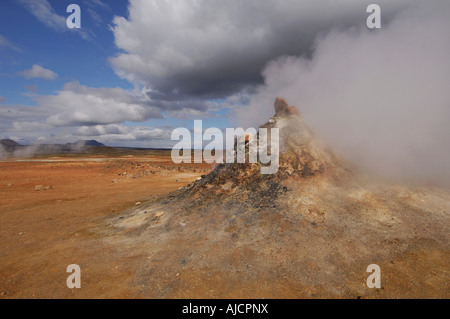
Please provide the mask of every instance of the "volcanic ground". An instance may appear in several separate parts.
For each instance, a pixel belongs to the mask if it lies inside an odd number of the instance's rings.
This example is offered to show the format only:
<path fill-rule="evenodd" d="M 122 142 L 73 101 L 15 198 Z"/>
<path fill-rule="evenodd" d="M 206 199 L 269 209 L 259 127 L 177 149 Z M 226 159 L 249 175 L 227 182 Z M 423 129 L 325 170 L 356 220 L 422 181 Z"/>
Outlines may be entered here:
<path fill-rule="evenodd" d="M 137 266 L 132 282 L 139 296 L 154 298 L 420 298 L 449 298 L 449 228 L 450 192 L 446 190 L 399 184 L 380 180 L 363 173 L 344 161 L 317 138 L 294 107 L 289 107 L 285 100 L 278 98 L 275 103 L 276 114 L 260 127 L 280 129 L 280 149 L 279 170 L 274 174 L 260 174 L 261 163 L 249 164 L 220 164 L 209 174 L 168 195 L 152 200 L 107 220 L 91 232 L 103 235 L 104 244 L 133 261 Z M 365 281 L 369 275 L 366 270 L 371 263 L 381 267 L 381 288 L 368 288 Z"/>

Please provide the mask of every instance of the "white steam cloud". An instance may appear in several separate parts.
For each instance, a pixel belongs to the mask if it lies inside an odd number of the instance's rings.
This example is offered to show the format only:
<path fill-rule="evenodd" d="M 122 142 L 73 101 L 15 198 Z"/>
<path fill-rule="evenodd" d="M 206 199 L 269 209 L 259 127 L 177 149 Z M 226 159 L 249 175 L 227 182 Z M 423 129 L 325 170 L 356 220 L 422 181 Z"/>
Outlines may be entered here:
<path fill-rule="evenodd" d="M 279 58 L 267 64 L 263 72 L 265 82 L 251 98 L 249 106 L 235 111 L 243 126 L 253 126 L 263 122 L 273 115 L 273 101 L 276 96 L 283 96 L 292 104 L 296 105 L 316 132 L 342 155 L 372 171 L 390 177 L 418 179 L 427 182 L 450 186 L 450 89 L 450 38 L 448 34 L 450 27 L 450 3 L 446 1 L 428 1 L 420 4 L 416 2 L 401 12 L 388 24 L 377 30 L 369 30 L 365 28 L 345 30 L 334 30 L 318 40 L 312 58 L 288 56 Z"/>

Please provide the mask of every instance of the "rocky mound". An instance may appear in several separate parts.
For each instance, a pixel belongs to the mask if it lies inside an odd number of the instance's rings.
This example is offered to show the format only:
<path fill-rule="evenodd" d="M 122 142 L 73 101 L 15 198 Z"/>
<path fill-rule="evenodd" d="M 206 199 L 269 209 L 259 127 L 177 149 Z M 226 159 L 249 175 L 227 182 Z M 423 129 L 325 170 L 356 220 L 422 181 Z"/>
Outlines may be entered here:
<path fill-rule="evenodd" d="M 450 195 L 448 191 L 391 184 L 374 180 L 354 171 L 317 138 L 305 123 L 297 109 L 288 105 L 284 99 L 278 98 L 275 102 L 275 115 L 260 127 L 280 128 L 280 152 L 278 173 L 263 176 L 259 169 L 261 164 L 220 164 L 210 174 L 165 198 L 146 203 L 109 221 L 105 232 L 112 246 L 127 252 L 131 256 L 148 256 L 142 259 L 141 271 L 136 275 L 134 284 L 141 287 L 143 295 L 148 297 L 249 298 L 256 297 L 283 298 L 334 297 L 354 298 L 361 297 L 448 297 L 449 227 Z M 366 286 L 367 266 L 375 263 L 381 267 L 382 289 L 370 289 Z"/>
<path fill-rule="evenodd" d="M 247 211 L 272 211 L 278 209 L 283 202 L 277 203 L 279 196 L 289 191 L 308 180 L 319 178 L 337 182 L 343 179 L 347 179 L 352 173 L 349 167 L 328 147 L 322 143 L 304 121 L 299 112 L 294 106 L 289 106 L 283 98 L 277 98 L 274 105 L 276 113 L 269 121 L 261 125 L 260 128 L 279 128 L 279 168 L 275 174 L 261 174 L 261 163 L 248 163 L 249 138 L 255 138 L 259 141 L 259 137 L 245 136 L 246 142 L 247 161 L 243 164 L 236 163 L 232 164 L 225 163 L 219 165 L 209 174 L 205 176 L 200 180 L 172 195 L 177 201 L 184 200 L 188 202 L 187 207 L 198 209 L 212 205 L 226 205 L 228 209 L 232 207 L 239 210 Z"/>

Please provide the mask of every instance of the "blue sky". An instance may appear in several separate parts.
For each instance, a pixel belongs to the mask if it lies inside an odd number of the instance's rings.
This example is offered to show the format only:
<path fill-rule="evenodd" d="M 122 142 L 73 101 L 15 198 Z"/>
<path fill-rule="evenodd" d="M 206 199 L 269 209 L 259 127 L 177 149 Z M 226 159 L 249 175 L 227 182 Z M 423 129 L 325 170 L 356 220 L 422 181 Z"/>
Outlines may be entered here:
<path fill-rule="evenodd" d="M 126 88 L 133 87 L 128 82 L 117 77 L 107 61 L 108 57 L 114 55 L 117 49 L 114 45 L 114 37 L 107 27 L 114 14 L 125 15 L 127 6 L 125 1 L 111 1 L 106 8 L 96 6 L 95 11 L 101 16 L 101 21 L 94 20 L 86 10 L 91 9 L 80 2 L 82 10 L 82 27 L 92 31 L 92 40 L 86 41 L 78 33 L 68 30 L 64 32 L 54 30 L 41 22 L 19 2 L 11 0 L 2 1 L 0 14 L 1 34 L 14 44 L 16 49 L 2 48 L 2 58 L 0 83 L 2 95 L 7 97 L 10 103 L 30 105 L 34 103 L 30 98 L 23 95 L 26 86 L 38 85 L 40 94 L 51 94 L 55 91 L 61 89 L 64 83 L 75 80 L 92 87 L 113 87 L 118 86 Z M 25 80 L 16 73 L 32 67 L 35 63 L 58 73 L 58 81 L 46 81 L 40 78 Z M 66 11 L 67 6 L 74 1 L 60 1 L 49 1 L 55 13 L 65 17 L 69 15 Z"/>
<path fill-rule="evenodd" d="M 0 3 L 0 105 L 4 115 L 12 110 L 17 112 L 49 108 L 39 98 L 56 96 L 63 91 L 67 83 L 76 83 L 80 86 L 91 89 L 103 89 L 120 88 L 125 94 L 129 94 L 145 106 L 137 91 L 142 90 L 143 86 L 118 76 L 109 59 L 124 51 L 116 46 L 112 25 L 115 16 L 126 17 L 129 5 L 128 1 L 72 0 L 5 0 Z M 11 119 L 3 116 L 0 132 L 0 138 L 12 138 L 24 144 L 39 143 L 63 143 L 81 139 L 92 138 L 100 140 L 110 145 L 159 147 L 169 145 L 168 139 L 173 128 L 180 126 L 191 127 L 193 122 L 190 116 L 173 117 L 159 108 L 154 116 L 145 114 L 132 118 L 115 118 L 110 121 L 101 121 L 97 124 L 90 119 L 86 123 L 48 124 L 48 117 L 57 110 L 47 110 L 47 114 L 41 115 L 18 116 Z M 212 109 L 210 114 L 199 114 L 209 126 L 225 127 L 228 123 L 226 108 Z M 70 14 L 65 11 L 70 3 L 77 3 L 81 9 L 81 29 L 68 29 L 64 21 Z M 56 75 L 50 78 L 41 73 L 26 77 L 23 73 L 37 65 L 41 69 Z M 97 133 L 91 135 L 79 134 L 80 128 L 89 128 Z M 102 126 L 116 134 L 102 134 Z M 132 130 L 138 130 L 142 136 L 136 137 Z M 64 99 L 56 102 L 64 103 Z M 102 98 L 102 92 L 97 97 Z M 127 103 L 133 103 L 132 98 Z"/>

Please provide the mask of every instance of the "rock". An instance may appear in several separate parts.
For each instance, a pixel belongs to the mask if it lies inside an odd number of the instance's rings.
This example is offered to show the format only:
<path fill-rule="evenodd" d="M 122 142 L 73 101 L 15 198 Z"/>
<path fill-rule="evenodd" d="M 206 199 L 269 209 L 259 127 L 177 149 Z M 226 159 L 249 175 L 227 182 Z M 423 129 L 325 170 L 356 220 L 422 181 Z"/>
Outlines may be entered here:
<path fill-rule="evenodd" d="M 221 188 L 226 191 L 231 189 L 233 187 L 233 183 L 229 181 L 227 182 L 223 185 L 222 184 Z"/>
<path fill-rule="evenodd" d="M 36 185 L 34 190 L 37 191 L 39 191 L 44 190 L 44 186 L 42 185 Z"/>
<path fill-rule="evenodd" d="M 289 115 L 300 115 L 300 113 L 296 107 L 294 106 L 290 106 L 289 109 Z"/>
<path fill-rule="evenodd" d="M 141 202 L 136 202 L 135 205 L 138 206 L 142 204 Z"/>
<path fill-rule="evenodd" d="M 25 233 L 23 232 L 19 232 L 19 235 L 23 235 Z"/>
<path fill-rule="evenodd" d="M 289 109 L 289 106 L 287 102 L 284 98 L 277 97 L 274 103 L 275 112 L 280 115 L 288 113 Z"/>
<path fill-rule="evenodd" d="M 163 216 L 165 214 L 163 213 L 165 212 L 161 211 L 155 214 L 156 219 L 157 218 L 159 218 Z"/>
<path fill-rule="evenodd" d="M 254 135 L 250 133 L 247 133 L 243 135 L 239 138 L 239 142 L 244 143 L 246 144 L 251 142 L 254 141 L 255 137 Z M 202 175 L 202 178 L 206 176 L 204 175 Z"/>
<path fill-rule="evenodd" d="M 284 98 L 277 97 L 274 103 L 274 107 L 275 109 L 276 115 L 282 116 L 293 115 L 300 115 L 299 111 L 297 110 L 295 106 L 289 106 L 287 102 Z"/>
<path fill-rule="evenodd" d="M 11 183 L 7 183 L 8 188 L 9 187 L 14 185 Z"/>

